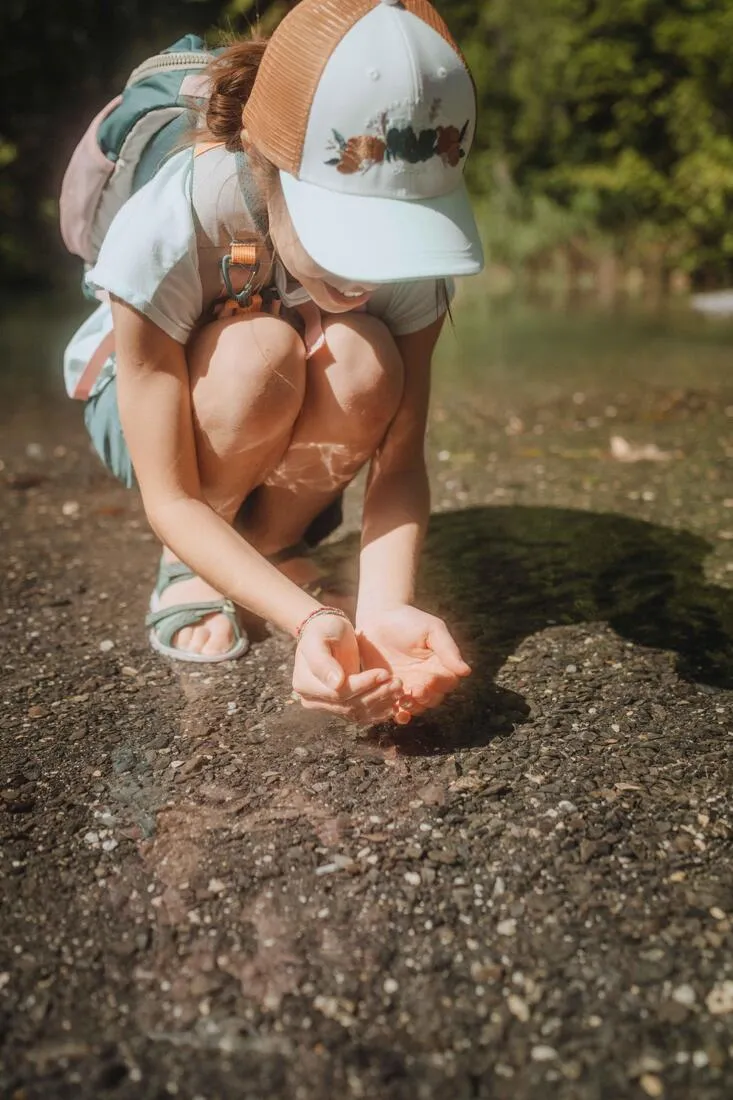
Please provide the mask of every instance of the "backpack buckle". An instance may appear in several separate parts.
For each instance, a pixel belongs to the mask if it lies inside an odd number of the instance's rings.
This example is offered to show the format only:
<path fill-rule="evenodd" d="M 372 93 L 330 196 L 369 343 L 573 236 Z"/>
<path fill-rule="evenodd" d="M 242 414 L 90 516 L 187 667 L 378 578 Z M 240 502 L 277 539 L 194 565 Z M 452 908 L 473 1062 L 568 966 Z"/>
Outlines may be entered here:
<path fill-rule="evenodd" d="M 249 306 L 261 264 L 256 257 L 256 249 L 252 246 L 232 242 L 229 253 L 222 258 L 221 263 L 222 280 L 228 296 L 241 307 Z M 246 283 L 240 291 L 235 291 L 231 279 L 231 271 L 233 267 L 249 268 L 250 273 Z"/>

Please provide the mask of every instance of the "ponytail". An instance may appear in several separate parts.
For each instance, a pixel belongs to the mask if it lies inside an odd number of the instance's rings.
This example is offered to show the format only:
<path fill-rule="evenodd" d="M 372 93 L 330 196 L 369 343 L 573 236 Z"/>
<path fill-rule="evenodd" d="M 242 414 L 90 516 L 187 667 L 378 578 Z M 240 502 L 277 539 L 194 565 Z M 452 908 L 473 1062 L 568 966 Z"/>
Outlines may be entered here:
<path fill-rule="evenodd" d="M 220 141 L 231 152 L 242 151 L 242 112 L 252 90 L 260 63 L 269 39 L 259 38 L 237 43 L 229 47 L 209 64 L 205 73 L 211 84 L 211 90 L 205 110 L 205 135 L 198 134 L 198 139 Z"/>

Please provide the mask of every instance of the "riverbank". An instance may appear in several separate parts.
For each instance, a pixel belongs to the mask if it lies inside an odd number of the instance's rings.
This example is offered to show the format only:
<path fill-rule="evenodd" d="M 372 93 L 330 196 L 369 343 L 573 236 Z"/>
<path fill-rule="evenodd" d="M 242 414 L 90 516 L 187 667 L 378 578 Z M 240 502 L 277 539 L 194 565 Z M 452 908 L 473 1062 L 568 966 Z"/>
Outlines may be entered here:
<path fill-rule="evenodd" d="M 142 621 L 158 554 L 136 498 L 112 483 L 90 454 L 77 409 L 59 397 L 57 376 L 28 357 L 55 349 L 70 320 L 61 312 L 36 339 L 20 324 L 0 384 L 6 409 L 0 471 L 5 569 L 2 631 L 3 718 L 0 1000 L 4 1033 L 0 1093 L 16 1100 L 113 1097 L 134 1100 L 317 1100 L 336 1095 L 373 1100 L 637 1100 L 725 1100 L 733 1088 L 733 890 L 730 877 L 733 710 L 733 385 L 725 330 L 685 318 L 549 313 L 516 302 L 497 307 L 465 299 L 440 355 L 429 444 L 435 511 L 423 571 L 422 598 L 455 625 L 476 670 L 463 695 L 408 730 L 356 731 L 302 712 L 288 699 L 289 642 L 269 635 L 238 664 L 204 671 L 162 663 L 147 647 Z M 350 496 L 347 525 L 324 554 L 351 569 L 358 499 Z"/>

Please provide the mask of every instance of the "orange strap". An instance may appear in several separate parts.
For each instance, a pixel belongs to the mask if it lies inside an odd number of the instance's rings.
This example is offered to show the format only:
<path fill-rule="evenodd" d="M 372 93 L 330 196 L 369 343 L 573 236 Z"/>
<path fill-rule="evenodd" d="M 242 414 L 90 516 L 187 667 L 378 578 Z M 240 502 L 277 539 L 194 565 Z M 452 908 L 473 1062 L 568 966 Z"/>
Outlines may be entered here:
<path fill-rule="evenodd" d="M 250 244 L 232 241 L 230 247 L 230 260 L 232 264 L 251 267 L 258 261 L 258 246 L 254 244 Z"/>
<path fill-rule="evenodd" d="M 102 340 L 86 365 L 74 388 L 72 396 L 76 399 L 81 400 L 87 399 L 105 363 L 114 350 L 115 345 L 114 332 L 110 331 Z"/>

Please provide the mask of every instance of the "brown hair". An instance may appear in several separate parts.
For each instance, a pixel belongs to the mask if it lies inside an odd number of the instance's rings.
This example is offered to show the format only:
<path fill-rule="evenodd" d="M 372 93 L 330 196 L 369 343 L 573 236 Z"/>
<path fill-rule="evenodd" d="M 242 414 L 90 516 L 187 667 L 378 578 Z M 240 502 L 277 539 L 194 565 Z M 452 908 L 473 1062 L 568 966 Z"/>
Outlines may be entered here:
<path fill-rule="evenodd" d="M 242 151 L 241 131 L 243 126 L 242 113 L 253 87 L 258 70 L 269 39 L 256 37 L 229 46 L 206 67 L 205 76 L 210 81 L 211 91 L 205 109 L 205 133 L 199 135 L 200 139 L 223 142 L 230 152 Z"/>
<path fill-rule="evenodd" d="M 222 142 L 229 152 L 243 151 L 243 109 L 252 91 L 259 67 L 269 41 L 268 37 L 260 37 L 255 30 L 251 38 L 231 44 L 207 66 L 204 76 L 209 80 L 211 89 L 207 101 L 200 111 L 199 123 L 195 135 L 195 142 Z M 277 169 L 256 148 L 247 145 L 246 152 L 258 186 L 265 197 L 269 196 L 278 181 Z"/>

